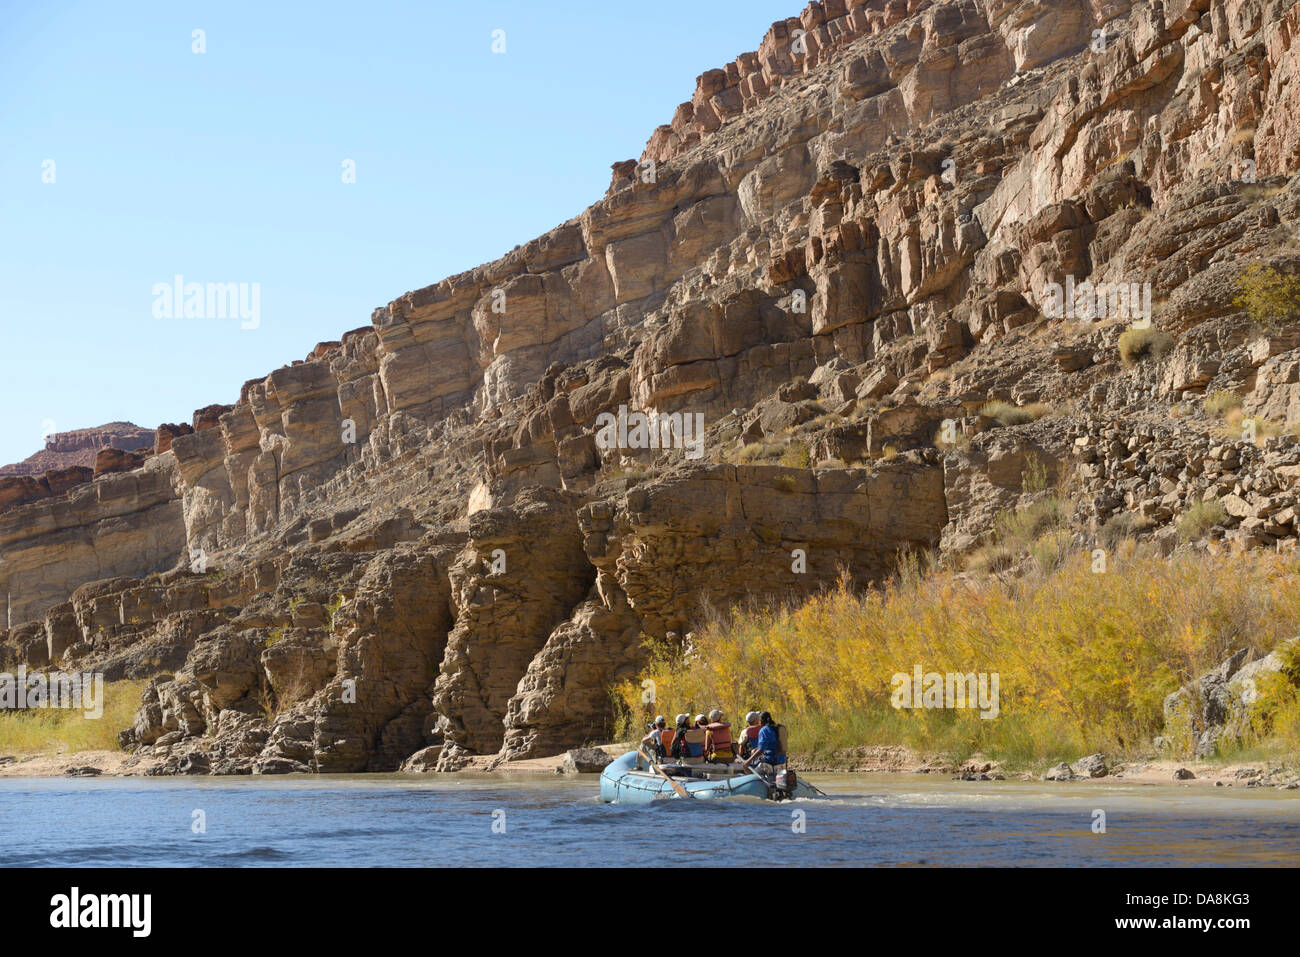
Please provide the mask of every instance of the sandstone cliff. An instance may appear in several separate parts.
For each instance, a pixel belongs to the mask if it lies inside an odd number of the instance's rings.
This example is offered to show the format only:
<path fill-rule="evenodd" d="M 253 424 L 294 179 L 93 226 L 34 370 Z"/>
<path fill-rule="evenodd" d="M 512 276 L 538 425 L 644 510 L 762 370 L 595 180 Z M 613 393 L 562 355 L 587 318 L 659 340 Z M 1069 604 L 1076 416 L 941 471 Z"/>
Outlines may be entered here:
<path fill-rule="evenodd" d="M 710 608 L 806 595 L 846 573 L 861 585 L 887 577 L 902 551 L 967 551 L 1047 480 L 1074 488 L 1076 545 L 1086 548 L 1116 515 L 1140 516 L 1144 533 L 1174 546 L 1178 519 L 1205 500 L 1222 501 L 1225 514 L 1204 536 L 1239 547 L 1293 545 L 1300 447 L 1286 432 L 1245 443 L 1201 408 L 1206 394 L 1236 393 L 1248 415 L 1281 426 L 1300 418 L 1300 342 L 1294 324 L 1262 328 L 1237 304 L 1235 283 L 1247 259 L 1295 272 L 1300 160 L 1300 6 L 1276 0 L 1071 0 L 825 0 L 772 27 L 756 51 L 706 75 L 638 159 L 616 163 L 609 192 L 580 215 L 496 261 L 394 299 L 359 328 L 244 387 L 234 404 L 199 410 L 192 426 L 161 426 L 141 467 L 103 474 L 62 498 L 20 504 L 0 516 L 0 574 L 10 613 L 0 649 L 8 660 L 153 679 L 126 743 L 164 756 L 175 771 L 455 769 L 477 754 L 507 760 L 560 749 L 609 733 L 609 686 L 638 672 L 648 639 L 682 643 Z M 1124 308 L 1149 300 L 1160 347 L 1121 353 L 1131 316 L 1053 311 L 1051 288 L 1137 288 Z M 679 442 L 599 441 L 601 425 L 623 410 L 703 418 L 701 455 Z M 1036 411 L 1000 418 L 989 403 Z"/>

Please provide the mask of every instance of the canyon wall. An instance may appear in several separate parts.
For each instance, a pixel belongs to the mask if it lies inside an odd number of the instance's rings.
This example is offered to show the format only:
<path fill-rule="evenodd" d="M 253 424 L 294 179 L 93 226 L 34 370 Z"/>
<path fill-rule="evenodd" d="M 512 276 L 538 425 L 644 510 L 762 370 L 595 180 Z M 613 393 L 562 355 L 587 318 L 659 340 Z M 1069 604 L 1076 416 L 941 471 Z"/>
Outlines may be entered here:
<path fill-rule="evenodd" d="M 704 622 L 738 602 L 796 600 L 847 575 L 860 586 L 888 578 L 902 552 L 964 552 L 983 541 L 998 516 L 1037 491 L 1027 473 L 1080 483 L 1079 546 L 1119 512 L 1141 514 L 1167 540 L 1182 513 L 1208 496 L 1233 500 L 1217 539 L 1242 547 L 1290 547 L 1297 454 L 1284 434 L 1247 453 L 1198 412 L 1168 430 L 1169 407 L 1192 409 L 1209 392 L 1235 391 L 1252 414 L 1286 423 L 1300 418 L 1300 344 L 1291 328 L 1260 329 L 1236 300 L 1236 279 L 1247 258 L 1295 272 L 1296 254 L 1300 6 L 1272 0 L 1041 3 L 1034 0 L 825 0 L 772 27 L 755 51 L 706 74 L 637 160 L 615 162 L 609 192 L 577 217 L 493 262 L 396 298 L 360 327 L 242 389 L 234 404 L 199 410 L 193 426 L 160 426 L 146 462 L 68 489 L 18 489 L 0 520 L 0 582 L 8 596 L 8 627 L 0 646 L 10 660 L 152 679 L 126 744 L 165 756 L 172 771 L 452 769 L 559 750 L 611 732 L 610 687 L 637 674 L 649 640 L 687 648 Z M 1050 315 L 1050 288 L 1067 284 L 1144 286 L 1170 350 L 1133 360 L 1120 354 L 1128 317 Z M 703 450 L 598 442 L 599 424 L 622 409 L 703 418 Z M 1053 410 L 1037 421 L 1005 422 L 987 413 L 991 402 Z"/>

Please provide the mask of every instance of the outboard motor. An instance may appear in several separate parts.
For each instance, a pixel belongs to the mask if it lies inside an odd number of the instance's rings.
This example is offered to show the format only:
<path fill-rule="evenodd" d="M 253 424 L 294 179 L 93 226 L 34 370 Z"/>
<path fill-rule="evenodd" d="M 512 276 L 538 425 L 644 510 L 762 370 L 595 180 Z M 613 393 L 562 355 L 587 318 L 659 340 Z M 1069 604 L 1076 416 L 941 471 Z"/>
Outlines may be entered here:
<path fill-rule="evenodd" d="M 783 768 L 776 775 L 770 787 L 771 797 L 776 800 L 792 799 L 798 785 L 797 777 L 794 771 Z"/>

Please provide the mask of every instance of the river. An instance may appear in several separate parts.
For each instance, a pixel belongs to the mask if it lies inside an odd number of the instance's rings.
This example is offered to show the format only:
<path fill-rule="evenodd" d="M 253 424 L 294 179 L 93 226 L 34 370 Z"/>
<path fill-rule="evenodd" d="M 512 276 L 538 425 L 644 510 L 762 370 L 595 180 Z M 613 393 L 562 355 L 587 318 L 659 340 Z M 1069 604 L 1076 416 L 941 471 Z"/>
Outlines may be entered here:
<path fill-rule="evenodd" d="M 0 778 L 0 866 L 545 866 L 550 865 L 1027 866 L 1300 865 L 1300 792 L 1269 789 L 1200 789 L 1115 783 L 955 782 L 942 777 L 903 775 L 810 775 L 830 798 L 777 805 L 747 800 L 665 801 L 642 807 L 601 805 L 596 776 L 404 775 L 40 779 Z"/>

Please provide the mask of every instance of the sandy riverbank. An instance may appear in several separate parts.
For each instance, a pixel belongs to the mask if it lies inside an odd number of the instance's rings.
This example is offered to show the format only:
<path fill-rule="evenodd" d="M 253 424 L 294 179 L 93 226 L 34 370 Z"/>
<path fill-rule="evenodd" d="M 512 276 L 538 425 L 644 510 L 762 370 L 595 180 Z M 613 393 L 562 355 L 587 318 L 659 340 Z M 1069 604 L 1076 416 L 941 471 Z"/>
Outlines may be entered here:
<path fill-rule="evenodd" d="M 1156 758 L 1115 763 L 1104 776 L 1090 777 L 1080 774 L 1071 780 L 1078 783 L 1124 783 L 1146 785 L 1177 785 L 1189 787 L 1249 787 L 1252 780 L 1274 787 L 1300 781 L 1300 774 L 1295 767 L 1281 768 L 1274 762 L 1175 761 Z M 796 760 L 791 763 L 796 770 L 819 775 L 848 775 L 868 773 L 925 774 L 986 780 L 1042 781 L 1046 769 L 1006 771 L 1000 763 L 976 757 L 957 763 L 899 746 L 865 746 L 839 756 L 834 766 Z M 69 776 L 143 776 L 164 763 L 165 757 L 101 750 L 0 757 L 0 778 L 45 778 Z M 562 771 L 564 754 L 495 764 L 492 757 L 473 758 L 463 771 L 481 773 L 556 775 Z M 601 746 L 611 757 L 624 753 L 629 745 L 615 744 Z M 1175 777 L 1179 771 L 1190 771 L 1192 778 Z"/>

